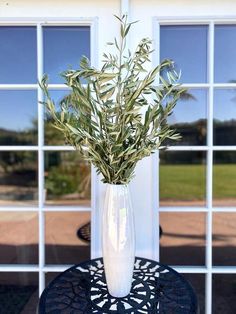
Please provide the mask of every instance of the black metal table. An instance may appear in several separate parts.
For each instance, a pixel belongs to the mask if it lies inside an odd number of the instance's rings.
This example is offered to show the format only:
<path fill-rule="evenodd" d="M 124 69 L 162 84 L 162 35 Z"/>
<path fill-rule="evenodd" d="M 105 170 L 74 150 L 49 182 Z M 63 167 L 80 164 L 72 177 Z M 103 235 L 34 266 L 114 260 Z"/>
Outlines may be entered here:
<path fill-rule="evenodd" d="M 92 313 L 103 314 L 117 313 L 132 314 L 144 313 L 153 314 L 190 314 L 198 313 L 197 299 L 193 290 L 189 283 L 178 273 L 168 266 L 160 264 L 154 261 L 142 258 L 136 258 L 135 260 L 133 280 L 131 292 L 127 297 L 121 298 L 115 298 L 108 294 L 105 278 L 103 260 L 100 258 L 85 262 L 70 268 L 55 278 L 42 293 L 39 303 L 38 314 L 88 314 Z"/>

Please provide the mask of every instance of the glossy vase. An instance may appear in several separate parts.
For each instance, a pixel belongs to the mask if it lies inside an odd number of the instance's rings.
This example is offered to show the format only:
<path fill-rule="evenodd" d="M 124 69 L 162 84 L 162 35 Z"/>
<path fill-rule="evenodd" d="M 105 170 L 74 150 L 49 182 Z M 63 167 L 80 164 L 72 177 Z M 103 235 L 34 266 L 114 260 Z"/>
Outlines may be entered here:
<path fill-rule="evenodd" d="M 115 297 L 122 297 L 126 296 L 130 293 L 133 275 L 135 252 L 135 240 L 134 221 L 134 217 L 129 188 L 127 185 L 115 185 L 107 184 L 106 187 L 105 199 L 103 211 L 102 236 L 102 245 L 105 274 L 109 293 Z"/>

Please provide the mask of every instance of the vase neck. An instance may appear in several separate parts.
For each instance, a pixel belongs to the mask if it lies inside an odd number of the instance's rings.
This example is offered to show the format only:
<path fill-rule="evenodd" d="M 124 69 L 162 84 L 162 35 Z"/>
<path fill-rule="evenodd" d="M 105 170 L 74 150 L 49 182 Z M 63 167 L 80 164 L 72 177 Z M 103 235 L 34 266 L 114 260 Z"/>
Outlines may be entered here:
<path fill-rule="evenodd" d="M 113 191 L 115 193 L 122 193 L 122 192 L 124 193 L 129 191 L 129 185 L 127 184 L 106 184 L 106 190 L 109 191 Z"/>

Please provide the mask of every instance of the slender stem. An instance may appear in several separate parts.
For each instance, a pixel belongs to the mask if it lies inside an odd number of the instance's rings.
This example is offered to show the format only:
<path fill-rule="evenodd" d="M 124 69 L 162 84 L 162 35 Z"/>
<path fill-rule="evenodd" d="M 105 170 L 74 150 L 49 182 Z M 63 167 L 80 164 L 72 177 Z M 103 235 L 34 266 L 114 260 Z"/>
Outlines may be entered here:
<path fill-rule="evenodd" d="M 118 121 L 119 111 L 121 114 L 122 108 L 122 100 L 121 96 L 122 82 L 122 70 L 123 54 L 125 46 L 125 37 L 122 33 L 121 35 L 121 43 L 119 51 L 119 69 L 117 83 L 118 88 L 117 95 L 117 108 L 118 114 L 116 118 L 116 123 L 118 123 Z M 126 25 L 126 20 L 122 25 L 125 33 Z"/>

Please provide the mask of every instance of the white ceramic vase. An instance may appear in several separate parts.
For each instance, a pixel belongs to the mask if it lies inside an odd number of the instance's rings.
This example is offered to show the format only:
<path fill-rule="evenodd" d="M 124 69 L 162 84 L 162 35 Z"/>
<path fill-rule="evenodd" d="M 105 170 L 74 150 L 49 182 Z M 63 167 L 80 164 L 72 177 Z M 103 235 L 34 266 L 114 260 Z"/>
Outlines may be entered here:
<path fill-rule="evenodd" d="M 130 197 L 129 187 L 126 185 L 115 185 L 107 184 L 103 212 L 102 235 L 102 246 L 105 274 L 109 293 L 115 297 L 122 297 L 126 296 L 130 293 L 133 275 L 135 252 L 135 242 L 134 219 L 133 209 Z"/>

